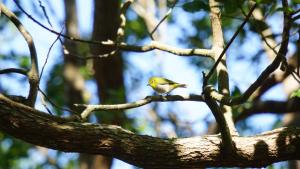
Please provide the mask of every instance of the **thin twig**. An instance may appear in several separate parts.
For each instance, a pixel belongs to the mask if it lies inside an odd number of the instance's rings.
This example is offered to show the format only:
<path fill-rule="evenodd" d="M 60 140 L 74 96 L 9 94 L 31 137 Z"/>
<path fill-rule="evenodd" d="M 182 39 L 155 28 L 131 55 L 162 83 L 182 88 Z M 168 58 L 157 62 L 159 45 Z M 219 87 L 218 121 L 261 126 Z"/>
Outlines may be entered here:
<path fill-rule="evenodd" d="M 178 101 L 204 101 L 204 97 L 201 95 L 169 95 L 165 96 L 148 96 L 145 98 L 134 102 L 121 104 L 103 105 L 93 105 L 79 104 L 75 104 L 75 106 L 79 107 L 83 107 L 86 109 L 81 113 L 81 117 L 84 119 L 86 119 L 93 111 L 97 111 L 104 110 L 102 111 L 117 110 L 123 110 L 130 109 L 142 106 L 148 104 L 152 102 L 159 102 Z"/>
<path fill-rule="evenodd" d="M 48 107 L 46 103 L 44 94 L 42 94 L 41 96 L 40 94 L 41 100 L 41 102 L 42 104 L 49 114 L 53 115 L 53 114 L 49 108 Z"/>
<path fill-rule="evenodd" d="M 0 70 L 0 74 L 1 74 L 16 73 L 21 74 L 25 76 L 27 76 L 27 74 L 28 70 L 24 69 L 16 68 L 6 68 L 8 69 L 4 69 Z"/>
<path fill-rule="evenodd" d="M 300 78 L 298 74 L 297 74 L 294 70 L 291 74 L 295 81 L 297 81 L 300 85 Z"/>
<path fill-rule="evenodd" d="M 168 17 L 172 12 L 174 8 L 177 3 L 177 0 L 175 0 L 175 1 L 172 5 L 168 11 L 165 15 L 154 28 L 150 33 L 150 36 L 153 41 L 153 35 L 158 28 Z"/>
<path fill-rule="evenodd" d="M 60 35 L 59 34 L 53 43 L 52 43 L 47 53 L 45 62 L 44 63 L 42 67 L 42 69 L 40 75 L 39 80 L 41 80 L 43 73 L 45 67 L 49 58 L 51 50 L 56 42 L 60 39 Z M 64 26 L 61 31 L 61 34 L 64 29 Z"/>
<path fill-rule="evenodd" d="M 70 109 L 61 107 L 59 106 L 47 96 L 45 92 L 39 88 L 38 87 L 39 92 L 47 99 L 50 104 L 60 110 L 70 112 L 74 114 L 76 114 L 76 112 Z"/>
<path fill-rule="evenodd" d="M 41 0 L 38 0 L 39 4 L 39 6 L 40 6 L 47 21 L 50 26 L 53 27 L 51 21 L 50 23 L 50 19 L 46 11 L 46 9 L 44 5 L 42 4 Z"/>
<path fill-rule="evenodd" d="M 48 23 L 52 29 L 54 29 L 52 24 L 48 15 L 45 7 L 42 3 L 41 0 L 39 0 L 39 5 L 42 9 L 44 15 Z M 57 35 L 59 38 L 60 43 L 62 46 L 64 53 L 68 53 L 68 51 L 65 46 L 62 39 L 61 38 L 62 30 L 59 35 Z M 28 16 L 27 13 L 26 15 Z"/>

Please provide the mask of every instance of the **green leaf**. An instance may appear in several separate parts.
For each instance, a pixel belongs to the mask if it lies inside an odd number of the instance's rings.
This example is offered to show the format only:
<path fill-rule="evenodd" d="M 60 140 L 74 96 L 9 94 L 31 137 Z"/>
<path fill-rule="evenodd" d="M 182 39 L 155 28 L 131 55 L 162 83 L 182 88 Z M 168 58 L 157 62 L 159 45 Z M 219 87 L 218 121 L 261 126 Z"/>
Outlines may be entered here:
<path fill-rule="evenodd" d="M 232 14 L 236 13 L 240 11 L 239 7 L 243 5 L 244 1 L 236 0 L 235 1 L 231 0 L 224 0 L 224 3 L 223 3 L 226 15 L 227 14 Z"/>
<path fill-rule="evenodd" d="M 30 67 L 30 58 L 27 56 L 23 56 L 19 58 L 19 64 L 22 68 L 26 68 Z"/>
<path fill-rule="evenodd" d="M 300 0 L 293 0 L 292 3 L 297 4 L 299 4 L 300 2 Z"/>
<path fill-rule="evenodd" d="M 92 75 L 93 75 L 87 66 L 81 66 L 79 69 L 80 73 L 84 78 L 85 79 L 89 80 L 92 79 Z"/>
<path fill-rule="evenodd" d="M 288 13 L 290 13 L 294 11 L 293 9 L 289 7 L 287 8 L 280 7 L 275 10 L 277 11 L 284 11 Z"/>
<path fill-rule="evenodd" d="M 292 98 L 296 97 L 300 98 L 300 89 L 297 90 L 291 93 L 290 98 Z"/>
<path fill-rule="evenodd" d="M 197 12 L 203 10 L 207 11 L 209 10 L 209 6 L 206 2 L 199 0 L 193 0 L 195 1 L 184 3 L 186 4 L 182 4 L 184 5 L 182 6 L 185 11 L 190 12 Z"/>
<path fill-rule="evenodd" d="M 233 88 L 231 96 L 232 95 L 233 96 L 237 96 L 241 95 L 241 90 L 237 87 L 239 86 L 234 86 L 234 90 Z"/>
<path fill-rule="evenodd" d="M 148 36 L 146 24 L 145 24 L 143 19 L 140 17 L 136 16 L 137 18 L 127 20 L 127 24 L 125 28 L 125 34 L 127 38 L 131 37 L 130 42 L 131 43 L 136 43 L 132 40 L 134 39 L 135 41 L 143 39 L 147 37 Z"/>

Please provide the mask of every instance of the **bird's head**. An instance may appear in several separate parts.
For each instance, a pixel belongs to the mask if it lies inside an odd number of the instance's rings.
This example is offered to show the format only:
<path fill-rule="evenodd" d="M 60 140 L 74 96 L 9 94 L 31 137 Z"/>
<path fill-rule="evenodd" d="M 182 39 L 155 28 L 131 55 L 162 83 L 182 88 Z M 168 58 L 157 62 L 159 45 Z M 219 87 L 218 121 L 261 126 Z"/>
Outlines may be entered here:
<path fill-rule="evenodd" d="M 152 88 L 156 88 L 157 84 L 157 79 L 156 81 L 155 77 L 151 77 L 148 82 L 147 86 L 151 86 Z"/>

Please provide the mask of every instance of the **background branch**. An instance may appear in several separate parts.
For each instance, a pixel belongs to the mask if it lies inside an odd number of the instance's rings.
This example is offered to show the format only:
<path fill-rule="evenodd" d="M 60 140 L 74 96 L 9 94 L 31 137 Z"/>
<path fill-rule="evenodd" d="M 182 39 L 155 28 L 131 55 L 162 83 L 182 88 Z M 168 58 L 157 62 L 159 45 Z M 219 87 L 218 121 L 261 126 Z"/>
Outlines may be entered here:
<path fill-rule="evenodd" d="M 239 121 L 247 118 L 250 116 L 258 114 L 270 113 L 275 114 L 284 114 L 294 112 L 299 112 L 300 110 L 300 99 L 298 98 L 293 98 L 286 101 L 255 101 L 252 103 L 247 103 L 239 108 L 238 109 L 239 112 L 243 112 L 236 117 L 238 118 L 235 118 L 235 121 Z"/>
<path fill-rule="evenodd" d="M 172 4 L 169 10 L 168 11 L 164 16 L 153 29 L 150 33 L 150 36 L 153 41 L 153 35 L 158 28 L 169 16 L 172 12 L 174 8 L 177 3 L 177 0 L 175 0 Z"/>
<path fill-rule="evenodd" d="M 105 46 L 115 47 L 115 49 L 113 50 L 119 49 L 124 51 L 137 52 L 147 52 L 156 49 L 167 52 L 177 55 L 182 56 L 191 56 L 195 55 L 196 56 L 211 57 L 212 53 L 212 50 L 208 49 L 182 49 L 167 45 L 159 42 L 153 41 L 148 45 L 140 46 L 134 45 L 130 45 L 123 42 L 121 43 L 117 43 L 108 39 L 107 41 L 103 41 L 87 40 L 77 38 L 63 34 L 47 27 L 27 13 L 20 5 L 16 0 L 14 0 L 15 3 L 20 10 L 34 22 L 38 24 L 38 25 L 52 33 L 57 34 L 55 35 L 60 36 L 72 41 L 90 44 Z M 89 59 L 94 58 L 96 57 L 89 57 Z M 111 55 L 109 52 L 107 56 Z"/>

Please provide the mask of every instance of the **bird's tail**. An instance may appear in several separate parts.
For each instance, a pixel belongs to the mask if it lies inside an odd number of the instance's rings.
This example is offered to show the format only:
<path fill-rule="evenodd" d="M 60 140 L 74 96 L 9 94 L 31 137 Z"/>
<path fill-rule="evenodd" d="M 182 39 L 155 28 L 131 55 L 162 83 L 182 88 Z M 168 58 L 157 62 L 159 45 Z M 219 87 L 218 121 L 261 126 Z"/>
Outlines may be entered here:
<path fill-rule="evenodd" d="M 186 88 L 188 86 L 185 84 L 177 84 L 177 88 L 178 87 Z"/>

